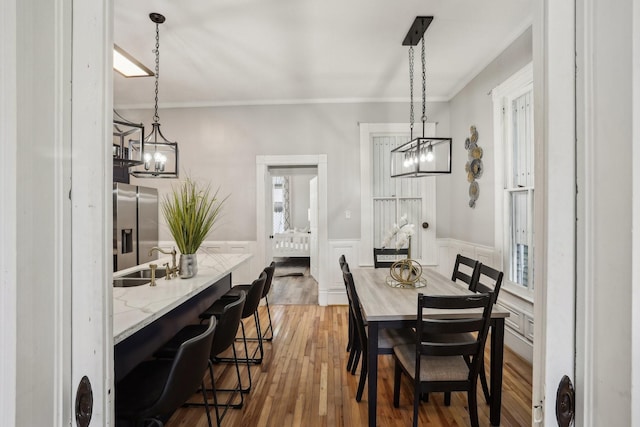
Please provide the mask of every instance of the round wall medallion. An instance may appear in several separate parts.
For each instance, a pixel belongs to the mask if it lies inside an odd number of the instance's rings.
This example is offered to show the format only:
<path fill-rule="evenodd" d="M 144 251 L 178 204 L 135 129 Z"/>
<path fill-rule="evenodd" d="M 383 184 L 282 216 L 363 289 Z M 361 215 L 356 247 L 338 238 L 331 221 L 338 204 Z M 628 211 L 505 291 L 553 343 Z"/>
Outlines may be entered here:
<path fill-rule="evenodd" d="M 467 174 L 467 180 L 470 184 L 469 191 L 470 200 L 469 201 L 469 206 L 474 209 L 479 193 L 479 184 L 475 181 L 483 175 L 483 165 L 482 161 L 483 153 L 483 149 L 478 146 L 478 133 L 476 127 L 472 125 L 470 129 L 471 136 L 465 140 L 465 148 L 468 153 L 468 160 L 465 165 L 465 171 Z"/>
<path fill-rule="evenodd" d="M 469 187 L 469 197 L 474 201 L 478 199 L 479 193 L 479 186 L 477 182 L 475 181 L 471 183 Z"/>
<path fill-rule="evenodd" d="M 475 159 L 471 162 L 470 167 L 470 172 L 476 180 L 482 176 L 483 170 L 483 165 L 482 160 L 478 159 Z"/>

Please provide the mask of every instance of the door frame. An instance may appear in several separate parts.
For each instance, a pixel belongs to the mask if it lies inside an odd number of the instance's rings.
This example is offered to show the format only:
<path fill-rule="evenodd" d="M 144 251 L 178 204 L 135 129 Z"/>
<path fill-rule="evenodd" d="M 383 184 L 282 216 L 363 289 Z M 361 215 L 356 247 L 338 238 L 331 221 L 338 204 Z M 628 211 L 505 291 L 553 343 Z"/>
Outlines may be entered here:
<path fill-rule="evenodd" d="M 0 3 L 0 52 L 7 60 L 0 63 L 0 138 L 0 182 L 4 199 L 10 202 L 0 206 L 0 227 L 3 237 L 0 248 L 0 357 L 3 361 L 0 371 L 0 412 L 4 421 L 10 425 L 18 423 L 19 411 L 29 408 L 26 420 L 48 420 L 52 426 L 69 426 L 73 422 L 76 389 L 81 377 L 89 376 L 93 389 L 93 424 L 110 425 L 113 409 L 110 270 L 111 220 L 110 203 L 111 189 L 110 150 L 107 143 L 111 135 L 112 87 L 112 0 L 86 2 L 56 1 L 45 9 L 35 8 L 33 1 L 23 4 L 22 14 L 17 13 L 17 0 L 11 0 Z M 49 220 L 37 224 L 37 230 L 17 229 L 17 197 L 22 188 L 30 188 L 30 181 L 44 178 L 53 180 L 48 185 L 54 190 L 45 197 L 34 192 L 22 192 L 22 205 L 31 205 L 34 210 L 49 213 Z M 39 74 L 43 70 L 18 63 L 17 53 L 21 48 L 17 28 L 23 28 L 27 43 L 36 43 L 43 38 L 50 38 L 53 48 L 38 45 L 37 61 L 48 61 L 51 78 L 43 80 Z M 18 353 L 17 331 L 21 327 L 30 332 L 26 340 L 33 340 L 40 336 L 50 337 L 55 343 L 44 357 L 31 358 Z M 40 105 L 18 98 L 18 74 L 27 83 L 37 79 L 46 98 Z M 29 297 L 36 293 L 39 286 L 49 288 L 51 314 L 34 312 L 26 307 Z M 39 153 L 44 170 L 38 171 L 17 163 L 19 152 L 43 148 L 47 151 Z M 18 143 L 20 122 L 26 120 L 39 124 L 38 142 L 30 140 L 28 134 Z M 38 277 L 49 277 L 46 282 L 17 284 L 18 271 L 30 270 Z M 34 261 L 32 253 L 17 252 L 23 248 L 41 248 L 40 260 Z M 42 393 L 49 399 L 41 405 L 32 405 L 33 399 L 39 399 Z M 33 377 L 34 371 L 51 373 L 45 377 Z M 26 326 L 34 322 L 38 325 L 35 332 Z M 20 358 L 24 360 L 23 368 L 18 368 Z M 42 232 L 50 238 L 42 242 Z M 47 26 L 40 27 L 37 22 L 46 22 Z"/>
<path fill-rule="evenodd" d="M 257 259 L 262 261 L 266 266 L 272 260 L 267 258 L 266 246 L 268 242 L 267 235 L 268 223 L 269 219 L 266 214 L 266 191 L 265 178 L 269 176 L 269 167 L 313 166 L 317 167 L 318 187 L 318 266 L 319 270 L 318 279 L 318 299 L 320 307 L 328 305 L 328 274 L 327 270 L 328 248 L 328 213 L 327 198 L 328 194 L 327 179 L 327 154 L 318 154 L 316 155 L 262 155 L 256 156 L 256 201 Z"/>
<path fill-rule="evenodd" d="M 0 169 L 0 187 L 3 200 L 9 203 L 0 203 L 0 233 L 3 237 L 0 242 L 0 361 L 0 385 L 0 413 L 6 425 L 16 425 L 16 358 L 17 310 L 16 255 L 17 239 L 15 223 L 17 218 L 16 195 L 17 169 L 16 164 L 17 142 L 17 116 L 15 107 L 17 103 L 16 78 L 17 51 L 16 40 L 17 23 L 16 14 L 17 0 L 0 1 L 0 56 L 5 59 L 0 62 L 0 100 Z"/>
<path fill-rule="evenodd" d="M 632 333 L 632 361 L 640 360 L 640 233 L 634 232 L 632 236 Z M 632 66 L 632 117 L 638 117 L 640 111 L 640 0 L 633 0 L 632 32 L 633 32 Z M 633 369 L 631 381 L 631 411 L 631 425 L 640 425 L 640 369 Z M 632 173 L 632 194 L 633 198 L 632 205 L 632 230 L 640 230 L 640 168 L 634 167 Z M 632 161 L 634 165 L 640 164 L 640 121 L 634 120 L 632 124 L 633 141 L 632 146 Z"/>
<path fill-rule="evenodd" d="M 534 97 L 535 187 L 540 190 L 535 193 L 535 243 L 536 274 L 534 279 L 535 293 L 534 316 L 536 323 L 534 339 L 533 391 L 533 424 L 555 425 L 555 396 L 560 379 L 567 373 L 576 384 L 576 315 L 575 311 L 576 285 L 576 164 L 575 21 L 575 5 L 573 1 L 546 0 L 535 3 L 533 32 Z M 585 413 L 583 397 L 585 390 L 579 386 L 576 390 L 577 401 L 576 414 Z"/>
<path fill-rule="evenodd" d="M 409 134 L 410 123 L 359 123 L 361 200 L 361 225 L 359 259 L 359 266 L 373 266 L 373 241 L 374 237 L 373 222 L 374 211 L 372 193 L 372 152 L 371 148 L 373 135 L 387 135 Z M 434 266 L 438 264 L 438 256 L 436 231 L 437 227 L 436 216 L 437 211 L 436 177 L 419 178 L 423 183 L 421 196 L 426 207 L 423 216 L 428 216 L 429 229 L 417 228 L 418 232 L 425 233 L 422 250 L 422 257 L 421 261 L 423 265 Z M 427 122 L 427 132 L 436 132 L 436 123 Z"/>

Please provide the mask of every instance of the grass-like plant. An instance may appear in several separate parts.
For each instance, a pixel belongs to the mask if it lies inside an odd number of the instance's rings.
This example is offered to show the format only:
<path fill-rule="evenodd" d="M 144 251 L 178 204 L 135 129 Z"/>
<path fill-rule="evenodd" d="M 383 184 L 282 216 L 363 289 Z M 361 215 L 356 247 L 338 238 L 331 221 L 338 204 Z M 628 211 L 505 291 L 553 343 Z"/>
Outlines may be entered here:
<path fill-rule="evenodd" d="M 219 189 L 212 193 L 210 185 L 202 186 L 188 177 L 178 188 L 173 188 L 171 193 L 164 196 L 162 204 L 162 212 L 171 233 L 179 249 L 182 254 L 195 254 L 215 223 L 228 196 L 221 199 L 218 198 Z"/>

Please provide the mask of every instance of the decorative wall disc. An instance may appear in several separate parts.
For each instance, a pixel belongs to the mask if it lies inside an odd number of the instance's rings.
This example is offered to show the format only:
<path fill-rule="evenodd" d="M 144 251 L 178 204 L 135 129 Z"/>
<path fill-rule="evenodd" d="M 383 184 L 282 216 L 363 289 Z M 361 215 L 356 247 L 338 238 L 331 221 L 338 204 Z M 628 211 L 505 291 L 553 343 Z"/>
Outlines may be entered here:
<path fill-rule="evenodd" d="M 478 198 L 479 194 L 479 187 L 478 182 L 475 181 L 471 183 L 469 187 L 469 197 L 475 201 Z"/>
<path fill-rule="evenodd" d="M 473 175 L 474 179 L 478 179 L 482 176 L 483 170 L 483 164 L 481 159 L 475 159 L 471 161 L 470 165 L 469 172 Z"/>
<path fill-rule="evenodd" d="M 471 136 L 465 140 L 465 148 L 468 152 L 468 160 L 465 165 L 465 171 L 467 174 L 467 180 L 470 184 L 469 191 L 469 207 L 474 208 L 479 195 L 479 185 L 477 181 L 483 174 L 483 164 L 482 160 L 483 154 L 483 149 L 478 146 L 478 133 L 475 126 L 471 126 L 470 129 Z"/>
<path fill-rule="evenodd" d="M 477 130 L 475 126 L 471 126 L 470 129 L 471 134 L 470 141 L 474 144 L 476 144 L 478 140 L 478 134 Z"/>

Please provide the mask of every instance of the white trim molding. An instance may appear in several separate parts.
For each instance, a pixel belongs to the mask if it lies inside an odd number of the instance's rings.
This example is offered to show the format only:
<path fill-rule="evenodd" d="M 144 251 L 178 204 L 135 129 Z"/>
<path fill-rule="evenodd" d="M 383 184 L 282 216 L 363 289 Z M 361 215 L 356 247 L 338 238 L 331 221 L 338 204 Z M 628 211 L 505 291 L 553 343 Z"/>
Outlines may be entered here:
<path fill-rule="evenodd" d="M 16 228 L 16 193 L 17 169 L 16 165 L 17 149 L 17 104 L 16 77 L 17 71 L 16 48 L 16 12 L 17 0 L 8 0 L 0 3 L 0 55 L 3 59 L 0 64 L 0 139 L 0 186 L 4 203 L 0 204 L 0 277 L 0 361 L 0 385 L 0 412 L 3 422 L 10 426 L 16 424 L 16 371 L 17 307 L 16 254 L 17 237 Z"/>
<path fill-rule="evenodd" d="M 505 199 L 506 178 L 505 178 L 507 159 L 511 157 L 512 149 L 507 144 L 505 136 L 505 115 L 506 101 L 513 98 L 513 96 L 524 88 L 531 87 L 533 80 L 533 64 L 529 63 L 502 83 L 492 90 L 494 134 L 494 162 L 495 166 L 494 185 L 494 245 L 502 251 L 500 262 L 494 265 L 505 272 L 503 283 L 504 288 L 525 298 L 534 300 L 534 292 L 509 281 L 508 266 L 509 247 L 510 243 L 505 228 L 509 224 L 508 203 Z M 511 126 L 507 124 L 508 129 Z"/>
<path fill-rule="evenodd" d="M 329 240 L 329 270 L 331 273 L 331 282 L 328 291 L 328 305 L 343 305 L 348 304 L 342 273 L 339 267 L 338 261 L 340 256 L 344 255 L 348 263 L 354 266 L 358 265 L 360 240 L 339 239 Z"/>
<path fill-rule="evenodd" d="M 256 222 L 257 238 L 256 257 L 258 261 L 267 264 L 272 261 L 266 259 L 266 252 L 265 248 L 267 232 L 266 227 L 266 194 L 265 179 L 268 174 L 269 167 L 305 166 L 316 166 L 318 179 L 318 269 L 319 273 L 318 284 L 319 305 L 326 306 L 329 300 L 328 289 L 328 262 L 327 258 L 328 250 L 328 213 L 327 154 L 317 154 L 315 155 L 282 155 L 256 156 Z"/>
<path fill-rule="evenodd" d="M 632 235 L 632 309 L 632 361 L 640 360 L 640 232 L 636 232 L 640 229 L 640 170 L 634 166 L 632 174 L 632 204 L 632 227 L 634 231 Z M 632 75 L 632 117 L 640 117 L 640 0 L 633 0 L 633 15 L 632 20 L 633 24 Z M 631 425 L 640 425 L 640 369 L 633 369 L 631 381 L 631 406 L 632 410 L 631 419 Z M 640 120 L 633 120 L 632 164 L 636 165 L 640 164 Z"/>

